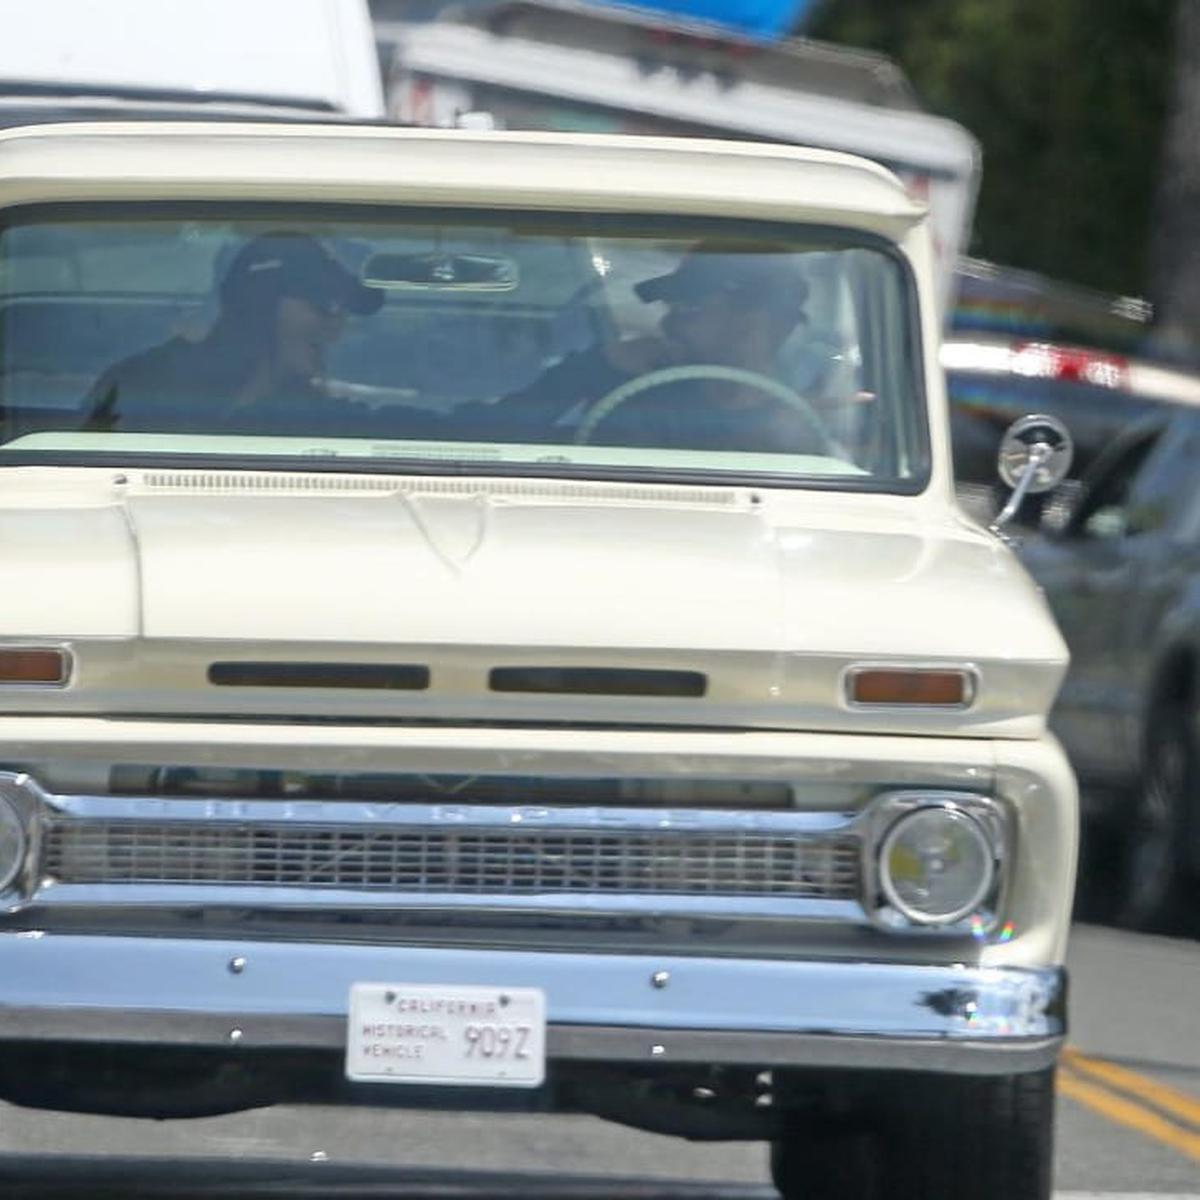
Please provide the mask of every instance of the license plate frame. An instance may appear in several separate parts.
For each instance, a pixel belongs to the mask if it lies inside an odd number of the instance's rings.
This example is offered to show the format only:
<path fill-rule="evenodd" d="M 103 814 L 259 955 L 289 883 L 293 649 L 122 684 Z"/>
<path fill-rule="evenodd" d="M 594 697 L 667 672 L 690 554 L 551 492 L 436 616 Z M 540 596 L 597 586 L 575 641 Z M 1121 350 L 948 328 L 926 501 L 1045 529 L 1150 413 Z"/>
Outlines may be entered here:
<path fill-rule="evenodd" d="M 345 1075 L 353 1082 L 466 1087 L 536 1088 L 545 1080 L 546 1014 L 545 996 L 542 989 L 494 985 L 420 984 L 360 982 L 351 985 L 348 1006 Z"/>

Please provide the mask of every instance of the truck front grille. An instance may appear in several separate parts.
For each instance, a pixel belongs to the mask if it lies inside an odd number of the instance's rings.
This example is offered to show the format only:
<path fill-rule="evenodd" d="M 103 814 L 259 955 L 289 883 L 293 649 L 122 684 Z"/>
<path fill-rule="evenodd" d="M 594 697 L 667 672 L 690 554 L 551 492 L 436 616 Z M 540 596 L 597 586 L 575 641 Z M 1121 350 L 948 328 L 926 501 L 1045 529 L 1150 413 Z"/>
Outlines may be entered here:
<path fill-rule="evenodd" d="M 860 895 L 860 841 L 844 827 L 805 830 L 801 813 L 792 825 L 779 813 L 767 828 L 737 828 L 739 814 L 703 813 L 703 828 L 609 827 L 528 828 L 517 823 L 444 826 L 394 823 L 383 828 L 322 824 L 80 819 L 54 821 L 45 831 L 43 875 L 63 884 L 151 884 L 318 888 L 441 894 L 531 895 L 561 893 L 777 897 L 856 901 Z"/>

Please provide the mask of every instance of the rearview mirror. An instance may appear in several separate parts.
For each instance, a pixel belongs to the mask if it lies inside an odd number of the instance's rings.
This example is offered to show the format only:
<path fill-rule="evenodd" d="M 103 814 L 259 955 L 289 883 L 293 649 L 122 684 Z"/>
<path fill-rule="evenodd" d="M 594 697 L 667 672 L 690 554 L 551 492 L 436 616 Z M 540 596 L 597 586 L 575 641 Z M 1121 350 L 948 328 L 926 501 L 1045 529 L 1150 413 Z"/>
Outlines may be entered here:
<path fill-rule="evenodd" d="M 509 257 L 433 252 L 429 253 L 379 253 L 370 258 L 362 273 L 363 282 L 368 286 L 393 290 L 430 290 L 511 291 L 519 285 L 519 269 L 517 263 Z"/>

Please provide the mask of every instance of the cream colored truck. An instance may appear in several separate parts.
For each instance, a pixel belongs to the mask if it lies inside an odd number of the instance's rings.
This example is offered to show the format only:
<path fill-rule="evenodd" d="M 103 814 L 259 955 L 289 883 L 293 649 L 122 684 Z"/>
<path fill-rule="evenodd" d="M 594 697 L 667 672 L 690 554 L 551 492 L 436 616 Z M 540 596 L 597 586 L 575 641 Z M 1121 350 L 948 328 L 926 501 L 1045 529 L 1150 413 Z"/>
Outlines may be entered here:
<path fill-rule="evenodd" d="M 1048 1197 L 1054 1060 L 1065 1031 L 1063 958 L 1076 856 L 1076 787 L 1045 722 L 1067 655 L 1040 596 L 1000 539 L 966 520 L 954 504 L 927 214 L 885 170 L 849 156 L 766 145 L 567 135 L 189 124 L 44 127 L 0 134 L 0 1095 L 31 1106 L 165 1116 L 297 1100 L 581 1110 L 684 1137 L 767 1138 L 784 1196 Z"/>

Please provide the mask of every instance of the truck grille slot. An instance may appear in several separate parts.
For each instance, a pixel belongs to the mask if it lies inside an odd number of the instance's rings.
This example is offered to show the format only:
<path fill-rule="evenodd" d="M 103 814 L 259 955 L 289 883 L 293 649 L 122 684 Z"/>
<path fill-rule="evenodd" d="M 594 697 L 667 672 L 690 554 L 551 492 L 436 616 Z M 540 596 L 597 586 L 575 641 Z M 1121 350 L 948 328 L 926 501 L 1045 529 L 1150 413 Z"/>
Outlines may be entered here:
<path fill-rule="evenodd" d="M 269 662 L 229 661 L 209 664 L 208 681 L 215 686 L 274 688 L 279 687 L 302 688 L 423 690 L 429 688 L 430 674 L 428 666 L 411 664 Z"/>
<path fill-rule="evenodd" d="M 731 830 L 443 829 L 414 826 L 366 829 L 332 826 L 91 819 L 56 823 L 45 832 L 43 872 L 60 883 L 227 885 L 380 890 L 409 893 L 473 894 L 620 893 L 643 895 L 719 895 L 851 900 L 859 899 L 859 841 L 847 833 Z"/>
<path fill-rule="evenodd" d="M 580 667 L 506 667 L 492 669 L 488 677 L 491 691 L 513 693 L 598 695 L 607 696 L 650 696 L 699 698 L 706 694 L 708 681 L 703 672 L 680 670 Z"/>
<path fill-rule="evenodd" d="M 338 801 L 378 801 L 407 804 L 452 803 L 477 805 L 570 807 L 574 806 L 787 811 L 793 807 L 794 787 L 785 780 L 757 779 L 699 779 L 685 776 L 665 777 L 586 778 L 519 775 L 487 775 L 331 773 L 244 769 L 220 769 L 181 766 L 156 768 L 129 764 L 112 766 L 99 790 L 122 796 L 185 797 Z"/>

